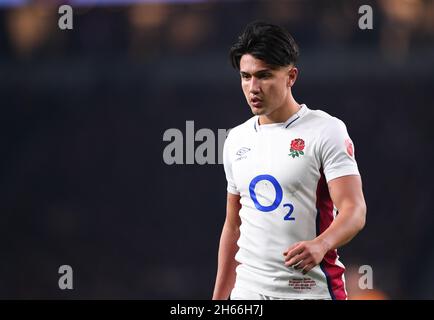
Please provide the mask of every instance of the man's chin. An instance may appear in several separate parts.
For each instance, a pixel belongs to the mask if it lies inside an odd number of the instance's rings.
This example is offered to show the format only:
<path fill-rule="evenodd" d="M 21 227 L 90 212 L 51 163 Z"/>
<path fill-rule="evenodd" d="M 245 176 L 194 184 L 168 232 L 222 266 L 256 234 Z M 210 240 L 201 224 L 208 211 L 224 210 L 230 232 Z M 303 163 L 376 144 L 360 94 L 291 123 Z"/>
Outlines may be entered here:
<path fill-rule="evenodd" d="M 263 108 L 258 108 L 252 107 L 251 109 L 253 114 L 256 115 L 262 115 L 266 114 L 265 109 Z"/>

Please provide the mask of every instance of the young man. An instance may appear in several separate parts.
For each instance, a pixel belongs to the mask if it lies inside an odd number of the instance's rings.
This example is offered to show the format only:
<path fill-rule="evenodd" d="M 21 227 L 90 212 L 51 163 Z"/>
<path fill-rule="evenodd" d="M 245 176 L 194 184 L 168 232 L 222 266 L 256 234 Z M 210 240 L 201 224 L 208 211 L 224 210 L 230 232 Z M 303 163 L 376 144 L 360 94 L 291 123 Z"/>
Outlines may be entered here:
<path fill-rule="evenodd" d="M 354 154 L 354 147 L 343 122 L 322 111 L 309 109 L 306 105 L 297 103 L 292 94 L 292 88 L 297 78 L 298 71 L 295 65 L 298 55 L 297 45 L 287 31 L 277 26 L 259 22 L 255 22 L 248 25 L 231 50 L 230 55 L 233 66 L 240 71 L 242 89 L 254 116 L 230 131 L 224 146 L 223 158 L 227 182 L 227 213 L 221 237 L 218 258 L 218 268 L 213 299 L 312 299 L 346 299 L 344 276 L 344 267 L 339 260 L 336 249 L 347 243 L 364 227 L 366 210 L 361 180 Z"/>

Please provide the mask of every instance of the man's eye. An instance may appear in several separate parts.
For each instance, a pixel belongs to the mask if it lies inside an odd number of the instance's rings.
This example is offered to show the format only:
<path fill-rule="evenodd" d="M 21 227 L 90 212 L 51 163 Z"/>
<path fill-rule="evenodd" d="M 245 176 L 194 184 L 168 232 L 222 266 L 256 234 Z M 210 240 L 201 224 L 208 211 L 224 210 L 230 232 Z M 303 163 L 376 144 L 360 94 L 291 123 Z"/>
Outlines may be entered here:
<path fill-rule="evenodd" d="M 243 74 L 240 76 L 244 79 L 246 79 L 250 78 L 250 76 L 245 74 Z"/>

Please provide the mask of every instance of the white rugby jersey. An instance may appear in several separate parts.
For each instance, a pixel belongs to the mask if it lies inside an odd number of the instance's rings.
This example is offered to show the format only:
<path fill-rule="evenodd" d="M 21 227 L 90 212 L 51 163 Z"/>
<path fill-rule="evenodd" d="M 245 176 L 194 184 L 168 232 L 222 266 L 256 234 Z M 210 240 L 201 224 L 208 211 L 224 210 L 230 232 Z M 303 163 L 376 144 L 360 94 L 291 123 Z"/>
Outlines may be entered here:
<path fill-rule="evenodd" d="M 327 182 L 335 178 L 348 175 L 359 175 L 352 142 L 342 121 L 322 111 L 309 109 L 306 105 L 302 105 L 299 111 L 285 122 L 259 125 L 258 121 L 259 117 L 255 116 L 230 131 L 224 145 L 223 158 L 228 193 L 240 195 L 241 208 L 239 213 L 241 218 L 240 235 L 238 242 L 239 249 L 235 258 L 239 262 L 235 286 L 274 297 L 301 299 L 346 299 L 344 272 L 344 266 L 338 259 L 337 250 L 332 250 L 327 253 L 321 263 L 305 275 L 291 267 L 285 266 L 283 253 L 292 243 L 313 239 L 329 227 L 337 213 L 329 194 Z"/>

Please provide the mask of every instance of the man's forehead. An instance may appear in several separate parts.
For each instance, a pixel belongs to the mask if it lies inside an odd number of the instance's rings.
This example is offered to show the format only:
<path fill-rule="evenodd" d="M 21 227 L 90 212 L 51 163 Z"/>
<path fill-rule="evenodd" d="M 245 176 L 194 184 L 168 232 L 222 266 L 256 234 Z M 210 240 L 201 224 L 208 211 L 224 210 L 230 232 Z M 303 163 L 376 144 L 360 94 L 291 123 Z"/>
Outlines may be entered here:
<path fill-rule="evenodd" d="M 240 72 L 252 73 L 256 73 L 262 71 L 268 71 L 277 70 L 283 68 L 283 67 L 269 65 L 264 61 L 253 56 L 249 54 L 245 54 L 241 57 L 240 64 Z"/>
<path fill-rule="evenodd" d="M 271 67 L 264 61 L 260 59 L 258 59 L 249 54 L 246 54 L 241 57 L 240 64 L 240 69 L 253 69 L 257 70 L 262 69 L 271 69 Z"/>

